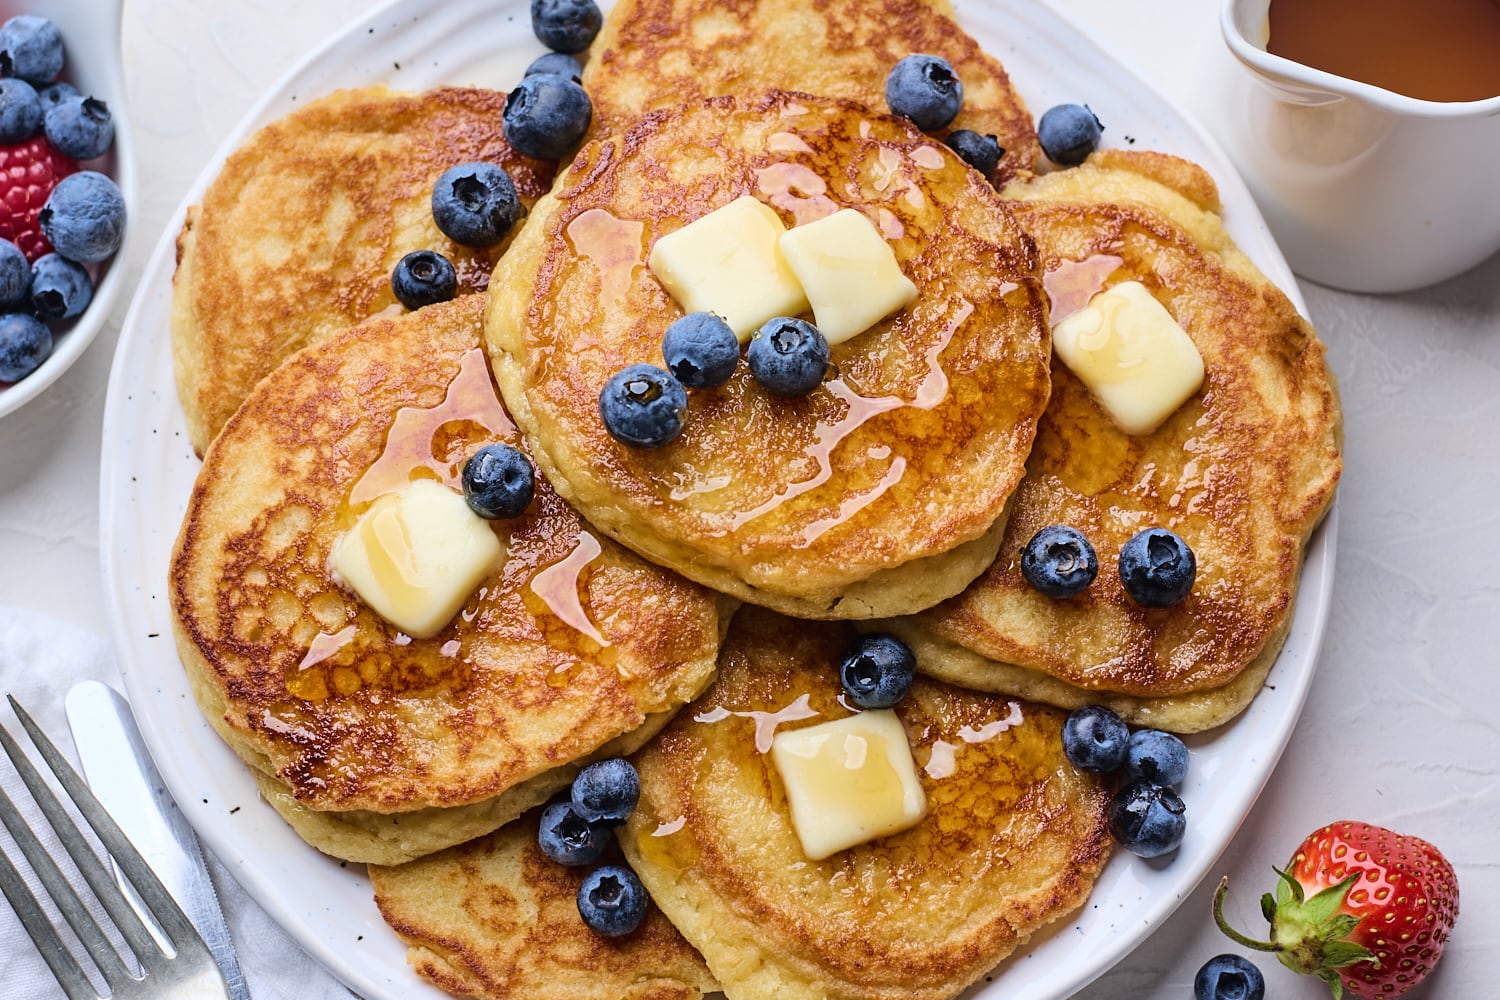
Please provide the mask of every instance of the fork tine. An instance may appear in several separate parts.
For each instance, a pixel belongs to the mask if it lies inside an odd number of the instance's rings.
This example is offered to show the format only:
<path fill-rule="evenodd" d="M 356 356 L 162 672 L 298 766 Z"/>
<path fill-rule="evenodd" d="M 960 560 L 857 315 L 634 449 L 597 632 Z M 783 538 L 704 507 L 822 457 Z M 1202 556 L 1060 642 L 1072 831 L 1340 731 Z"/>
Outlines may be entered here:
<path fill-rule="evenodd" d="M 9 856 L 0 851 L 0 888 L 57 980 L 70 1000 L 97 1000 L 97 992 L 85 976 L 78 962 L 65 946 Z M 4 798 L 4 811 L 8 813 L 16 809 L 8 797 L 1 791 L 0 796 Z"/>

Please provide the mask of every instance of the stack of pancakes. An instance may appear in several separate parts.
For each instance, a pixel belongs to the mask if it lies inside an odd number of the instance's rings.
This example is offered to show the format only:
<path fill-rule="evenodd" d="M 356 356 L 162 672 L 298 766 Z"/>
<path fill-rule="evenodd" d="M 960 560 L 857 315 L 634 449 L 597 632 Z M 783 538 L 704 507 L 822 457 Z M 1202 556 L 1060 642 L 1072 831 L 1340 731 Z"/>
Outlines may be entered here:
<path fill-rule="evenodd" d="M 504 96 L 456 87 L 413 96 L 372 89 L 331 94 L 255 134 L 190 213 L 180 241 L 172 329 L 179 388 L 203 465 L 172 560 L 171 591 L 182 659 L 207 718 L 254 771 L 267 801 L 314 847 L 369 866 L 378 903 L 422 975 L 456 994 L 493 997 L 938 997 L 956 996 L 1044 925 L 1082 905 L 1108 854 L 1106 783 L 1065 763 L 1058 734 L 1067 708 L 1106 702 L 1132 721 L 1190 733 L 1227 722 L 1253 698 L 1286 635 L 1306 540 L 1329 506 L 1340 469 L 1338 395 L 1312 329 L 1224 235 L 1213 180 L 1192 163 L 1159 154 L 1099 152 L 1081 167 L 1040 173 L 1032 122 L 1001 67 L 959 29 L 945 0 L 874 0 L 856 5 L 619 0 L 586 59 L 595 126 L 571 163 L 534 162 L 510 152 L 498 122 Z M 602 382 L 627 363 L 660 363 L 660 332 L 682 312 L 645 265 L 653 242 L 745 194 L 774 208 L 788 227 L 852 207 L 874 222 L 919 293 L 910 305 L 834 349 L 830 379 L 804 399 L 772 397 L 741 367 L 723 389 L 692 393 L 684 434 L 661 450 L 630 450 L 605 434 L 596 407 Z M 525 449 L 539 472 L 536 500 L 521 518 L 493 523 L 506 554 L 446 629 L 413 639 L 374 613 L 330 569 L 332 549 L 375 499 L 418 478 L 456 487 L 466 457 L 497 441 Z M 839 652 L 862 629 L 906 637 L 924 675 L 898 709 L 930 807 L 917 826 L 814 862 L 803 857 L 767 747 L 772 732 L 851 716 L 836 681 Z M 1123 435 L 1051 351 L 1050 322 L 1096 291 L 1140 280 L 1192 338 L 1205 362 L 1204 386 L 1153 433 Z M 631 753 L 643 780 L 642 802 L 618 842 L 657 904 L 642 929 L 617 940 L 587 931 L 573 903 L 579 876 L 539 856 L 534 811 L 591 759 Z M 940 141 L 883 112 L 885 72 L 912 51 L 947 57 L 967 90 L 957 127 L 996 135 L 1006 152 L 993 177 L 980 177 Z M 503 164 L 516 180 L 528 217 L 506 244 L 480 251 L 453 246 L 433 228 L 425 197 L 444 168 L 478 158 Z M 1128 536 L 1152 524 L 1173 529 L 1195 549 L 1200 573 L 1190 597 L 1171 609 L 1138 608 L 1108 570 Z M 1081 597 L 1044 599 L 1019 576 L 1019 552 L 1035 530 L 1054 523 L 1082 529 L 1107 569 Z M 456 300 L 406 313 L 389 295 L 389 271 L 407 251 L 431 248 L 456 259 L 462 284 Z"/>

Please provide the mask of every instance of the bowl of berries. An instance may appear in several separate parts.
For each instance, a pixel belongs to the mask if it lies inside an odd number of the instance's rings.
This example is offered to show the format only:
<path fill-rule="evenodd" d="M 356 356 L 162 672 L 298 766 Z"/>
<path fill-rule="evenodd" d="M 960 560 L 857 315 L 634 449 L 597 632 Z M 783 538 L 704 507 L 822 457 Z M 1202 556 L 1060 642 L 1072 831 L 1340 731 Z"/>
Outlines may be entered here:
<path fill-rule="evenodd" d="M 130 131 L 125 120 L 119 32 L 122 0 L 19 0 L 0 3 L 0 418 L 32 400 L 74 363 L 105 324 L 123 282 L 122 249 L 136 192 Z"/>

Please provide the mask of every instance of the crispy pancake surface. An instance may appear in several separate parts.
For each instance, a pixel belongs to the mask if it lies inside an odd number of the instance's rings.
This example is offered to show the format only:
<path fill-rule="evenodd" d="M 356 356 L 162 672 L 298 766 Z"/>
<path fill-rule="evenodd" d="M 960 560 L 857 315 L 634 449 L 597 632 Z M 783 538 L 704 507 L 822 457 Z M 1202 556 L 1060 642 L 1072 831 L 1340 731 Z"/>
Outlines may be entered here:
<path fill-rule="evenodd" d="M 704 957 L 729 998 L 935 998 L 956 996 L 1043 926 L 1082 905 L 1110 849 L 1104 819 L 1109 794 L 1098 778 L 1074 770 L 1061 754 L 1059 710 L 960 689 L 920 677 L 895 711 L 905 728 L 927 800 L 927 816 L 914 827 L 813 862 L 804 856 L 788 810 L 785 787 L 767 749 L 774 733 L 848 716 L 837 679 L 838 661 L 853 630 L 846 624 L 798 622 L 746 606 L 731 624 L 716 683 L 635 756 L 642 783 L 642 801 L 621 834 L 622 847 L 656 902 Z"/>
<path fill-rule="evenodd" d="M 617 0 L 590 52 L 583 79 L 594 105 L 594 136 L 620 130 L 647 111 L 717 96 L 749 96 L 772 90 L 789 90 L 847 99 L 884 112 L 886 75 L 899 60 L 917 52 L 941 56 L 952 65 L 964 88 L 964 104 L 950 129 L 970 129 L 995 136 L 1005 153 L 993 178 L 1000 184 L 1031 169 L 1040 153 L 1031 117 L 999 62 L 987 54 L 956 23 L 948 0 L 731 0 Z"/>
<path fill-rule="evenodd" d="M 180 654 L 208 719 L 255 770 L 270 801 L 320 850 L 353 860 L 394 863 L 488 832 L 569 781 L 573 762 L 635 747 L 711 680 L 720 631 L 721 599 L 598 536 L 539 478 L 532 506 L 519 518 L 491 523 L 507 554 L 449 624 L 431 639 L 411 638 L 384 620 L 336 579 L 329 562 L 336 543 L 375 498 L 420 477 L 456 488 L 464 460 L 484 443 L 520 441 L 494 391 L 478 340 L 483 296 L 468 296 L 395 319 L 373 320 L 296 355 L 259 385 L 211 447 L 194 488 L 171 563 L 169 584 Z"/>
<path fill-rule="evenodd" d="M 389 285 L 394 265 L 409 252 L 431 248 L 450 258 L 458 271 L 460 294 L 483 290 L 505 243 L 489 248 L 463 248 L 444 237 L 431 219 L 430 198 L 434 181 L 449 167 L 479 159 L 498 163 L 509 172 L 526 207 L 550 187 L 554 164 L 518 156 L 507 145 L 501 129 L 502 94 L 471 88 L 442 88 L 416 95 L 376 87 L 335 91 L 260 129 L 229 158 L 199 204 L 190 208 L 179 237 L 172 309 L 174 369 L 192 444 L 200 455 L 257 381 L 295 351 L 386 310 L 400 310 Z"/>
<path fill-rule="evenodd" d="M 1341 469 L 1341 410 L 1322 344 L 1286 298 L 1233 246 L 1220 223 L 1213 183 L 1198 167 L 1167 155 L 1115 153 L 1007 189 L 1018 217 L 1037 241 L 1045 258 L 1055 319 L 1083 305 L 1092 294 L 1125 279 L 1142 281 L 1192 338 L 1205 362 L 1203 388 L 1152 434 L 1131 437 L 1118 429 L 1064 364 L 1054 364 L 1053 389 L 996 563 L 962 595 L 915 619 L 889 623 L 918 648 L 920 669 L 966 686 L 1017 694 L 1069 707 L 1102 701 L 1135 723 L 1193 732 L 1222 723 L 1242 710 L 1259 690 L 1289 627 L 1306 541 L 1331 504 Z M 1138 529 L 1163 525 L 1184 538 L 1197 556 L 1197 581 L 1185 600 L 1172 608 L 1144 609 L 1126 597 L 1117 572 L 1119 549 Z M 1097 551 L 1101 570 L 1091 588 L 1070 600 L 1050 600 L 1028 586 L 1019 570 L 1020 552 L 1035 531 L 1056 523 L 1081 530 Z"/>
<path fill-rule="evenodd" d="M 1020 477 L 1048 391 L 1050 343 L 1034 250 L 990 187 L 946 148 L 896 119 L 844 102 L 782 93 L 751 100 L 717 98 L 693 107 L 653 113 L 619 136 L 588 144 L 535 211 L 493 278 L 485 331 L 499 387 L 553 485 L 595 525 L 648 557 L 736 597 L 803 617 L 854 618 L 914 611 L 958 592 L 993 558 L 1007 501 Z M 672 444 L 656 450 L 630 449 L 608 436 L 598 413 L 599 392 L 611 375 L 633 362 L 662 364 L 661 333 L 683 312 L 645 264 L 655 240 L 746 194 L 775 208 L 789 228 L 849 207 L 865 214 L 883 234 L 918 292 L 915 302 L 831 350 L 834 374 L 805 398 L 785 399 L 762 390 L 743 363 L 722 389 L 691 393 L 684 432 Z"/>
<path fill-rule="evenodd" d="M 409 946 L 409 962 L 421 976 L 452 994 L 495 1000 L 693 1000 L 718 988 L 701 957 L 654 906 L 649 909 L 641 927 L 624 938 L 606 938 L 586 927 L 579 914 L 575 895 L 587 869 L 565 867 L 547 859 L 537 846 L 538 812 L 533 811 L 492 834 L 398 867 L 370 866 L 368 871 L 382 916 Z"/>

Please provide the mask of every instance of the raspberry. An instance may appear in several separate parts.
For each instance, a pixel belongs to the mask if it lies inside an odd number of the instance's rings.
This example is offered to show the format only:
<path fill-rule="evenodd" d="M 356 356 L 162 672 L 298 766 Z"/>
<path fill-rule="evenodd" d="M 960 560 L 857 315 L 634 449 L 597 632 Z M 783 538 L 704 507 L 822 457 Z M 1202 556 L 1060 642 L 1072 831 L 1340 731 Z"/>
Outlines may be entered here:
<path fill-rule="evenodd" d="M 40 230 L 38 216 L 51 192 L 60 180 L 78 171 L 78 163 L 55 150 L 45 137 L 40 135 L 19 144 L 0 146 L 0 237 L 16 243 L 30 263 L 51 252 L 53 248 Z"/>

